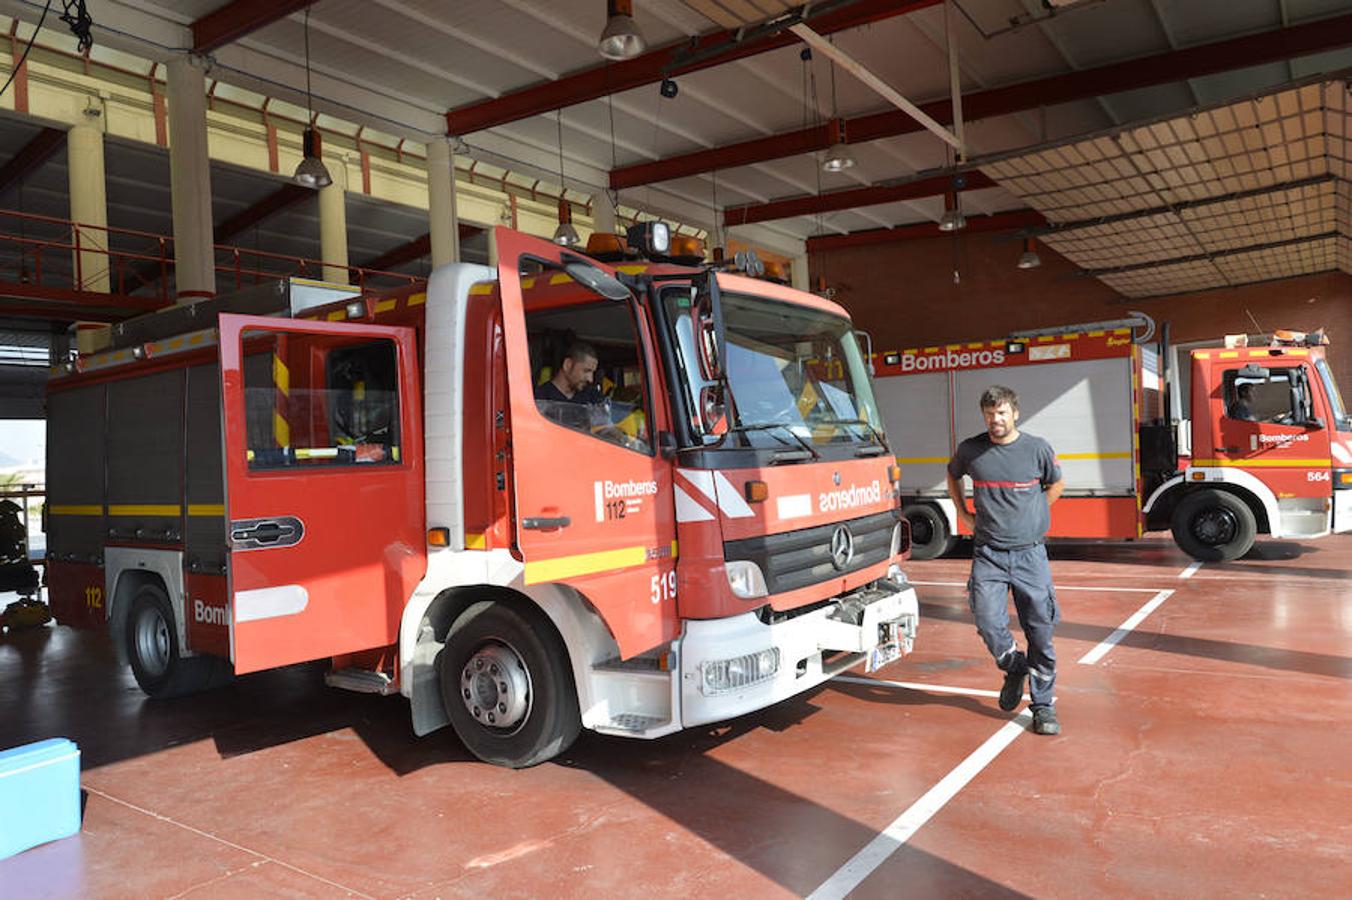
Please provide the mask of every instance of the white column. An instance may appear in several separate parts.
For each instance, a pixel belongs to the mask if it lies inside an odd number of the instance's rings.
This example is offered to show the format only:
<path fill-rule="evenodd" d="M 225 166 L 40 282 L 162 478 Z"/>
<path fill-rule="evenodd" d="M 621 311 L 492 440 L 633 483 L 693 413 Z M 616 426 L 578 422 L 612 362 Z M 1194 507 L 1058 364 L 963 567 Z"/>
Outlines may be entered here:
<path fill-rule="evenodd" d="M 80 250 L 73 252 L 77 289 L 107 293 L 110 287 L 110 257 L 108 253 L 107 212 L 104 149 L 101 109 L 91 106 L 81 122 L 70 129 L 67 139 L 70 216 L 75 225 L 72 235 L 73 242 Z"/>
<path fill-rule="evenodd" d="M 430 242 L 433 269 L 446 263 L 460 262 L 459 224 L 456 200 L 456 179 L 451 142 L 443 137 L 427 142 L 427 168 L 429 195 Z"/>
<path fill-rule="evenodd" d="M 182 56 L 167 64 L 168 114 L 170 145 L 171 190 L 176 283 L 178 302 L 190 302 L 201 297 L 214 295 L 216 289 L 213 242 L 212 198 L 207 136 L 204 59 L 193 56 Z"/>
<path fill-rule="evenodd" d="M 791 258 L 791 286 L 799 290 L 806 291 L 811 291 L 808 256 L 804 255 L 799 255 Z"/>
<path fill-rule="evenodd" d="M 331 158 L 324 162 L 332 178 L 331 184 L 319 190 L 319 206 L 321 257 L 323 264 L 323 280 L 344 284 L 349 283 L 345 198 L 347 186 L 346 160 Z"/>
<path fill-rule="evenodd" d="M 611 204 L 609 196 L 605 191 L 592 196 L 592 209 L 595 233 L 615 234 L 617 229 L 617 219 L 615 207 Z"/>

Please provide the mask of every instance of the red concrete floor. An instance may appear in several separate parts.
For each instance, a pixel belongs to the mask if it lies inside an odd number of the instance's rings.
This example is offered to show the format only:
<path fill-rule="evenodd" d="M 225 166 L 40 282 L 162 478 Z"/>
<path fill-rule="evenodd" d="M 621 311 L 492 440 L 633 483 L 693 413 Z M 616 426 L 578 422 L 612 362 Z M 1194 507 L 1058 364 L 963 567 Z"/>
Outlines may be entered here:
<path fill-rule="evenodd" d="M 753 896 L 833 895 L 834 874 L 1011 719 L 990 696 L 926 691 L 886 681 L 993 691 L 1000 683 L 970 623 L 961 588 L 968 563 L 957 558 L 907 566 L 921 593 L 923 621 L 916 652 L 864 682 L 840 680 L 760 714 L 644 744 L 586 733 L 562 759 L 517 773 L 472 762 L 450 732 L 413 738 L 404 701 L 326 690 L 317 665 L 244 677 L 223 691 L 164 703 L 146 702 L 98 634 L 53 627 L 0 638 L 0 748 L 49 736 L 69 736 L 82 746 L 86 803 L 82 834 L 0 861 L 0 897 L 500 897 L 731 894 Z M 1263 542 L 1251 558 L 1181 576 L 1191 562 L 1168 542 L 1053 548 L 1053 567 L 1063 619 L 1058 631 L 1060 738 L 1020 732 L 902 844 L 849 884 L 857 896 L 1346 896 L 1352 886 L 1352 785 L 1346 722 L 1352 718 L 1352 536 L 1307 543 Z M 1174 592 L 1093 665 L 1078 662 L 1162 589 Z"/>

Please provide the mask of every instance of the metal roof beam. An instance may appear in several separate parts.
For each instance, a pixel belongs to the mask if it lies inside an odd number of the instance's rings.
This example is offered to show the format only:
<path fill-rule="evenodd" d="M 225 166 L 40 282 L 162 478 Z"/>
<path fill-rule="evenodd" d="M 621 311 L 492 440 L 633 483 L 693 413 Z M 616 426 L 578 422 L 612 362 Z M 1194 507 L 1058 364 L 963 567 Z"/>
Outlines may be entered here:
<path fill-rule="evenodd" d="M 64 130 L 52 128 L 43 128 L 0 168 L 0 195 L 16 184 L 21 183 L 61 149 L 65 142 L 66 134 Z"/>
<path fill-rule="evenodd" d="M 723 225 L 729 227 L 757 222 L 774 220 L 918 199 L 940 195 L 953 187 L 953 174 L 944 174 L 888 186 L 877 185 L 793 198 L 752 206 L 731 207 L 724 210 Z M 966 183 L 963 190 L 976 190 L 998 186 L 995 182 L 979 170 L 963 173 Z"/>
<path fill-rule="evenodd" d="M 739 30 L 717 30 L 689 40 L 681 40 L 625 61 L 598 65 L 498 97 L 450 110 L 446 115 L 447 133 L 462 136 L 550 111 L 740 59 L 796 43 L 797 38 L 783 30 L 747 39 L 739 39 Z M 807 6 L 798 9 L 807 13 L 799 21 L 810 22 L 815 31 L 826 35 L 937 5 L 942 0 L 855 0 L 849 3 L 836 3 L 826 12 L 812 12 Z"/>
<path fill-rule="evenodd" d="M 806 242 L 809 253 L 863 246 L 883 244 L 919 239 L 930 239 L 950 236 L 940 232 L 934 223 L 928 222 L 888 229 L 879 229 L 836 235 L 809 237 Z M 1046 224 L 1045 217 L 1033 210 L 1022 210 L 985 216 L 968 217 L 966 227 L 962 233 L 1004 231 L 1039 227 Z"/>
<path fill-rule="evenodd" d="M 292 183 L 288 183 L 249 207 L 223 221 L 214 228 L 213 243 L 224 244 L 240 233 L 274 215 L 317 195 L 316 190 Z"/>
<path fill-rule="evenodd" d="M 360 266 L 360 269 L 390 271 L 397 267 L 429 255 L 431 251 L 430 232 L 418 238 L 396 247 Z M 463 241 L 479 233 L 482 229 L 461 222 L 458 228 L 459 240 Z"/>
<path fill-rule="evenodd" d="M 194 53 L 206 53 L 237 40 L 273 22 L 283 18 L 312 4 L 315 0 L 234 0 L 224 6 L 192 22 L 191 27 Z"/>
<path fill-rule="evenodd" d="M 968 121 L 1080 100 L 1303 56 L 1352 44 L 1352 14 L 1242 37 L 988 90 L 962 97 L 964 116 Z M 616 190 L 827 149 L 834 138 L 826 126 L 818 126 L 616 169 L 610 173 L 610 187 Z M 845 132 L 848 143 L 861 143 L 918 131 L 923 127 L 905 113 L 891 110 L 846 120 Z M 949 100 L 940 100 L 919 107 L 928 115 L 944 125 L 952 122 Z"/>

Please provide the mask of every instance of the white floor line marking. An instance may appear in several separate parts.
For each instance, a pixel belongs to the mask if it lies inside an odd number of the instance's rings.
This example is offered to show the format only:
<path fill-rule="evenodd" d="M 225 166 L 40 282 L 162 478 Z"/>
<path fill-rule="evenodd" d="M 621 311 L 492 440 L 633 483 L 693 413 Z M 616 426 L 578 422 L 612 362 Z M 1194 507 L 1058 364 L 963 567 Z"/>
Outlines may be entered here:
<path fill-rule="evenodd" d="M 1186 579 L 1190 578 L 1202 567 L 1203 563 L 1200 561 L 1196 561 L 1191 564 L 1177 576 L 1181 579 Z"/>
<path fill-rule="evenodd" d="M 347 893 L 372 900 L 376 898 L 350 887 L 331 880 L 266 854 L 178 821 L 172 818 L 141 807 L 86 785 L 81 785 L 85 791 L 137 812 L 196 834 L 237 850 L 257 857 L 318 881 L 328 884 Z"/>
<path fill-rule="evenodd" d="M 884 685 L 897 688 L 916 691 L 998 698 L 1000 692 L 989 690 L 939 685 L 924 683 L 891 681 L 887 680 L 847 675 L 836 675 L 832 680 L 864 685 Z"/>
<path fill-rule="evenodd" d="M 906 810 L 883 831 L 809 895 L 809 900 L 824 900 L 844 897 L 858 886 L 980 772 L 1031 724 L 1031 711 L 1026 709 L 1015 718 L 1004 725 L 954 769 Z"/>
<path fill-rule="evenodd" d="M 1140 588 L 1118 587 L 1089 586 L 1065 585 L 1055 584 L 1055 589 L 1059 591 L 1063 590 L 1068 591 L 1124 592 L 1147 593 L 1156 592 L 1159 588 Z M 942 586 L 966 588 L 968 582 L 944 581 L 913 581 L 909 584 L 923 586 Z"/>
<path fill-rule="evenodd" d="M 1170 596 L 1175 592 L 1171 589 L 1166 589 L 1158 592 L 1152 599 L 1148 601 L 1106 638 L 1081 658 L 1077 663 L 1085 665 L 1093 665 L 1105 656 L 1111 648 L 1119 642 Z"/>

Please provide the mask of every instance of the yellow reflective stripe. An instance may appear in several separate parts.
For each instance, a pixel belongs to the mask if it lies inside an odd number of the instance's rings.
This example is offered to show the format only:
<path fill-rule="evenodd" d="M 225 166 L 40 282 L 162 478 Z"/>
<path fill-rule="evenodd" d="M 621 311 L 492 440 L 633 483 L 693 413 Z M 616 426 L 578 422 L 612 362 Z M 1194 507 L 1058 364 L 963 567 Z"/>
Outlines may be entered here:
<path fill-rule="evenodd" d="M 1239 357 L 1240 355 L 1239 351 L 1224 351 L 1217 354 L 1217 358 L 1222 359 L 1234 359 Z"/>
<path fill-rule="evenodd" d="M 475 296 L 491 295 L 495 286 L 491 283 L 476 283 L 470 287 L 469 294 Z"/>
<path fill-rule="evenodd" d="M 527 560 L 524 569 L 524 580 L 526 584 L 532 584 L 564 580 L 571 577 L 595 574 L 641 565 L 648 561 L 647 547 L 636 546 L 613 550 L 582 554 L 532 562 Z"/>
<path fill-rule="evenodd" d="M 121 505 L 108 505 L 108 515 L 113 516 L 138 517 L 143 516 L 166 517 L 176 517 L 181 515 L 182 509 L 179 505 L 159 504 L 121 504 Z"/>
<path fill-rule="evenodd" d="M 279 355 L 274 354 L 273 359 L 273 378 L 276 389 L 284 395 L 289 395 L 289 369 Z"/>
<path fill-rule="evenodd" d="M 466 533 L 465 543 L 466 549 L 475 550 L 486 550 L 486 535 L 481 533 Z"/>
<path fill-rule="evenodd" d="M 411 306 L 421 305 L 425 303 L 427 296 L 425 292 L 422 292 L 411 295 L 408 300 L 408 305 Z"/>
<path fill-rule="evenodd" d="M 48 509 L 49 514 L 56 515 L 85 516 L 103 516 L 103 509 L 102 505 L 50 505 Z"/>
<path fill-rule="evenodd" d="M 332 322 L 340 321 L 346 319 L 346 309 L 336 310 L 328 312 L 326 317 L 327 321 Z"/>
<path fill-rule="evenodd" d="M 398 301 L 394 299 L 388 299 L 377 302 L 375 306 L 375 313 L 382 313 L 387 312 L 396 308 L 398 304 Z"/>
<path fill-rule="evenodd" d="M 191 517 L 195 516 L 206 517 L 220 517 L 225 515 L 225 508 L 223 504 L 189 504 L 188 509 L 188 515 Z"/>
<path fill-rule="evenodd" d="M 1083 460 L 1106 459 L 1130 459 L 1132 454 L 1129 452 L 1087 453 L 1055 453 L 1058 460 Z"/>
<path fill-rule="evenodd" d="M 634 275 L 643 273 L 648 269 L 648 264 L 632 264 L 630 265 L 622 265 L 614 267 L 616 272 Z"/>
<path fill-rule="evenodd" d="M 899 464 L 920 464 L 947 463 L 950 457 L 927 457 L 905 458 L 897 457 L 895 461 Z"/>
<path fill-rule="evenodd" d="M 289 423 L 285 420 L 280 413 L 274 410 L 273 415 L 273 433 L 275 442 L 278 447 L 286 447 L 290 445 Z"/>
<path fill-rule="evenodd" d="M 1297 459 L 1263 460 L 1196 459 L 1192 464 L 1193 468 L 1210 466 L 1223 467 L 1248 467 L 1261 468 L 1268 467 L 1307 468 L 1331 468 L 1331 458 L 1321 459 Z"/>

